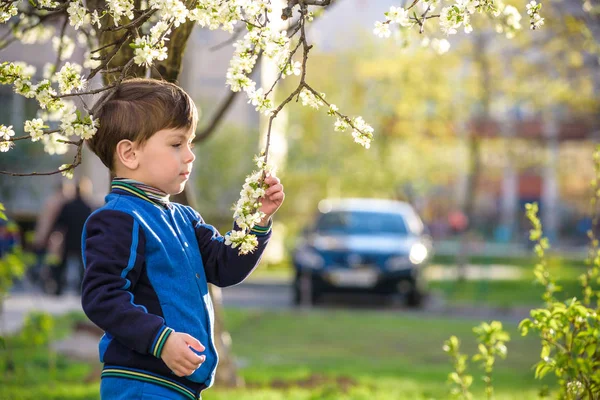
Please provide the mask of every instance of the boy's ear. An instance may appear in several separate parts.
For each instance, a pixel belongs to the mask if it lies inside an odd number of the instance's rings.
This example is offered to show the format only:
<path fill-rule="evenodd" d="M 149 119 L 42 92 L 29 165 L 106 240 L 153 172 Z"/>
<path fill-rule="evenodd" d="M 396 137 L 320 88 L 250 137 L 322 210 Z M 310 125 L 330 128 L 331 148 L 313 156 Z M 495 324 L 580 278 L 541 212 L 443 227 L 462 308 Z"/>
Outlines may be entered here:
<path fill-rule="evenodd" d="M 131 170 L 136 170 L 139 164 L 139 160 L 136 156 L 137 147 L 135 143 L 129 140 L 124 139 L 119 142 L 116 147 L 116 154 L 117 160 L 127 168 Z"/>

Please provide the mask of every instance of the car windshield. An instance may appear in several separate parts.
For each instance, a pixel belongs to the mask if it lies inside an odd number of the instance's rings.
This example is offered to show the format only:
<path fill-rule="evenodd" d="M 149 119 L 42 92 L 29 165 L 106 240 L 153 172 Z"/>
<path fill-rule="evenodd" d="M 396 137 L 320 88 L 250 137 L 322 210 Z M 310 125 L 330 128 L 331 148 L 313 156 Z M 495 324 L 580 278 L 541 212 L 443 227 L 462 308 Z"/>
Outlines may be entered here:
<path fill-rule="evenodd" d="M 402 215 L 390 213 L 380 213 L 353 211 L 349 212 L 345 212 L 330 212 L 322 215 L 318 221 L 316 227 L 317 232 L 324 234 L 376 234 L 408 235 L 408 228 Z"/>

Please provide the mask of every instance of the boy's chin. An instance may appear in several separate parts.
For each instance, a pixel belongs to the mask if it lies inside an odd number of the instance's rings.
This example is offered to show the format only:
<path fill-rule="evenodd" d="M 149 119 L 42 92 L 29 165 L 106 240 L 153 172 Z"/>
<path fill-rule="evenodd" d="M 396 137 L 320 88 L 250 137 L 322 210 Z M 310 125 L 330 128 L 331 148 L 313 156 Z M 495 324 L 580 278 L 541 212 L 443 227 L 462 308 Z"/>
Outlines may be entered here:
<path fill-rule="evenodd" d="M 185 183 L 184 183 L 180 185 L 179 188 L 169 192 L 169 195 L 177 195 L 183 192 L 185 188 Z"/>

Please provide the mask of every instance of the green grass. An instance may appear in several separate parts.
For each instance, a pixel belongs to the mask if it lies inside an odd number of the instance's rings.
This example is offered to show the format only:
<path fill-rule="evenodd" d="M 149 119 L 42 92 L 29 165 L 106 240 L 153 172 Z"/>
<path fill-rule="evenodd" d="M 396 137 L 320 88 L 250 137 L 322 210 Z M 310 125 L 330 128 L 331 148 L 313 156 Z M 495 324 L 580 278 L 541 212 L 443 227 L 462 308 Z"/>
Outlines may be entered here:
<path fill-rule="evenodd" d="M 441 296 L 443 301 L 449 305 L 456 305 L 471 304 L 502 308 L 525 307 L 535 307 L 543 305 L 542 295 L 545 289 L 540 285 L 532 283 L 533 279 L 529 280 L 518 280 L 468 281 L 428 281 L 429 292 L 436 296 Z M 563 290 L 555 296 L 560 300 L 566 300 L 573 297 L 582 298 L 582 291 L 580 283 L 574 279 L 561 279 L 556 282 Z M 598 285 L 592 286 L 598 291 Z"/>
<path fill-rule="evenodd" d="M 446 378 L 451 369 L 450 362 L 442 350 L 443 341 L 453 334 L 464 340 L 464 350 L 472 355 L 476 347 L 472 328 L 480 321 L 445 318 L 416 314 L 406 315 L 398 312 L 323 310 L 305 311 L 252 311 L 227 309 L 225 315 L 227 328 L 232 336 L 234 353 L 240 364 L 240 372 L 247 384 L 246 388 L 238 390 L 212 388 L 205 393 L 204 400 L 354 400 L 449 399 Z M 97 400 L 99 391 L 98 376 L 99 364 L 90 365 L 59 357 L 53 370 L 49 368 L 50 354 L 42 348 L 19 348 L 11 350 L 15 366 L 8 372 L 4 369 L 0 375 L 0 399 L 23 400 Z M 495 376 L 497 399 L 535 399 L 537 391 L 545 384 L 534 380 L 531 366 L 538 360 L 539 342 L 533 337 L 522 338 L 517 334 L 516 323 L 504 324 L 511 335 L 508 360 L 498 361 Z M 470 372 L 476 375 L 475 399 L 484 398 L 478 368 L 472 365 Z M 71 316 L 69 320 L 57 325 L 63 328 L 79 316 Z M 7 353 L 0 353 L 0 359 L 5 359 Z"/>
<path fill-rule="evenodd" d="M 509 256 L 470 255 L 468 258 L 468 263 L 478 265 L 507 265 L 533 269 L 532 268 L 538 262 L 532 251 L 532 255 L 522 256 Z M 571 269 L 583 269 L 585 266 L 585 260 L 578 258 L 572 258 L 555 254 L 547 255 L 547 260 L 549 267 L 559 266 Z M 447 265 L 456 265 L 457 255 L 439 254 L 434 254 L 433 258 L 431 261 L 432 264 Z"/>
<path fill-rule="evenodd" d="M 442 350 L 443 341 L 453 334 L 464 339 L 465 350 L 471 353 L 475 350 L 472 329 L 479 321 L 427 317 L 423 315 L 395 315 L 389 312 L 320 310 L 312 312 L 235 311 L 227 311 L 227 325 L 234 341 L 234 352 L 244 366 L 239 372 L 253 387 L 243 391 L 209 390 L 204 397 L 208 400 L 235 399 L 410 399 L 448 399 L 446 379 L 451 367 L 448 359 Z M 509 346 L 509 358 L 505 361 L 499 361 L 495 379 L 497 383 L 498 399 L 521 399 L 536 398 L 537 391 L 544 384 L 534 381 L 531 368 L 538 358 L 539 342 L 532 337 L 523 338 L 519 336 L 514 323 L 506 327 L 513 339 Z M 476 398 L 483 398 L 481 383 L 476 378 Z M 314 381 L 322 382 L 321 387 L 313 388 Z M 285 387 L 282 394 L 278 387 Z"/>
<path fill-rule="evenodd" d="M 0 399 L 21 400 L 35 400 L 39 399 L 50 400 L 98 400 L 99 386 L 98 378 L 100 366 L 71 360 L 55 353 L 46 345 L 35 345 L 31 343 L 24 343 L 18 335 L 7 337 L 4 346 L 0 347 Z M 51 334 L 54 339 L 58 340 L 64 338 L 70 333 L 75 322 L 87 319 L 83 313 L 73 312 L 54 318 L 54 327 Z"/>

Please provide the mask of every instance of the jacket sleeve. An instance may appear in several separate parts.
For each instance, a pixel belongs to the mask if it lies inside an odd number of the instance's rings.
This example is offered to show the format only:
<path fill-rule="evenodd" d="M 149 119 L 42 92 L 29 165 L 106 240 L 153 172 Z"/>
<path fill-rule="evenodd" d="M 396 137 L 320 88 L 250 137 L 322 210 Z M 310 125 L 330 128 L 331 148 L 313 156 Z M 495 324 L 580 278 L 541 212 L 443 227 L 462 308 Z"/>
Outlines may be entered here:
<path fill-rule="evenodd" d="M 224 238 L 213 226 L 206 224 L 200 215 L 195 213 L 199 220 L 194 222 L 195 232 L 197 238 L 206 276 L 208 282 L 220 287 L 232 286 L 241 282 L 252 273 L 258 264 L 269 240 L 271 235 L 271 231 L 272 221 L 269 222 L 269 226 L 264 228 L 260 227 L 256 227 L 251 232 L 257 236 L 258 242 L 258 247 L 251 253 L 244 255 L 238 255 L 239 248 L 234 249 L 230 246 L 225 245 Z"/>
<path fill-rule="evenodd" d="M 136 304 L 133 291 L 145 267 L 145 239 L 143 230 L 132 216 L 123 212 L 111 210 L 103 210 L 94 214 L 87 220 L 82 239 L 82 249 L 85 271 L 82 287 L 82 308 L 90 320 L 123 344 L 142 354 L 151 354 L 158 358 L 168 337 L 173 330 L 167 327 L 162 317 L 147 312 L 144 306 Z"/>

